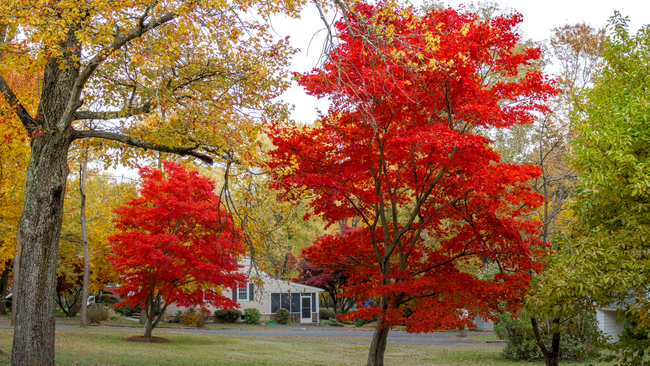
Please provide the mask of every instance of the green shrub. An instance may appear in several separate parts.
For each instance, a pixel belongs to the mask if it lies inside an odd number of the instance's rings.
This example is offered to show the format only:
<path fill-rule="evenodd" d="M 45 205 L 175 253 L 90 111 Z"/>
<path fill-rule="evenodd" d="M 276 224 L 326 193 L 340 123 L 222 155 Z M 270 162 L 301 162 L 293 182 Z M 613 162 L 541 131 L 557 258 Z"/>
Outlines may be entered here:
<path fill-rule="evenodd" d="M 244 310 L 245 322 L 247 324 L 259 324 L 261 319 L 261 314 L 259 310 L 254 308 L 249 308 Z"/>
<path fill-rule="evenodd" d="M 336 313 L 329 309 L 323 308 L 319 310 L 320 321 L 321 320 L 322 321 L 332 319 L 336 319 Z"/>
<path fill-rule="evenodd" d="M 370 321 L 367 320 L 362 318 L 356 318 L 353 323 L 356 327 L 360 327 L 370 322 Z"/>
<path fill-rule="evenodd" d="M 120 297 L 115 295 L 109 294 L 103 294 L 98 297 L 98 298 L 96 302 L 103 305 L 107 306 L 111 306 L 117 304 L 121 301 Z"/>
<path fill-rule="evenodd" d="M 241 319 L 241 315 L 242 315 L 241 311 L 237 309 L 227 309 L 226 311 L 226 315 L 225 319 L 228 323 L 232 323 L 236 322 Z"/>
<path fill-rule="evenodd" d="M 139 305 L 137 311 L 132 307 L 128 305 L 123 305 L 116 308 L 115 309 L 116 312 L 121 314 L 127 317 L 129 317 L 138 312 L 139 312 Z"/>
<path fill-rule="evenodd" d="M 332 319 L 329 319 L 322 322 L 327 325 L 334 326 L 343 327 L 345 324 Z"/>
<path fill-rule="evenodd" d="M 564 323 L 560 344 L 560 360 L 580 361 L 598 356 L 599 352 L 596 346 L 598 330 L 595 314 L 584 313 L 574 317 L 571 321 Z M 498 338 L 508 340 L 502 354 L 506 358 L 516 360 L 543 360 L 543 355 L 537 344 L 529 317 L 524 314 L 515 319 L 511 319 L 510 314 L 506 313 L 500 316 L 500 320 L 495 326 L 495 332 Z M 546 344 L 550 346 L 551 337 L 547 321 L 539 320 L 540 332 L 544 336 Z"/>
<path fill-rule="evenodd" d="M 227 322 L 226 317 L 227 319 L 227 314 L 225 310 L 221 309 L 219 309 L 214 312 L 215 320 L 216 321 L 222 323 L 223 323 Z"/>
<path fill-rule="evenodd" d="M 284 308 L 281 308 L 276 311 L 275 318 L 275 320 L 280 324 L 284 324 L 286 325 L 289 321 L 290 314 L 288 310 Z"/>
<path fill-rule="evenodd" d="M 180 323 L 183 314 L 182 311 L 178 310 L 177 310 L 176 314 L 175 312 L 174 321 L 176 323 Z"/>
<path fill-rule="evenodd" d="M 109 320 L 109 313 L 106 308 L 102 305 L 98 304 L 92 304 L 87 307 L 87 321 L 91 324 L 99 324 L 103 321 Z"/>

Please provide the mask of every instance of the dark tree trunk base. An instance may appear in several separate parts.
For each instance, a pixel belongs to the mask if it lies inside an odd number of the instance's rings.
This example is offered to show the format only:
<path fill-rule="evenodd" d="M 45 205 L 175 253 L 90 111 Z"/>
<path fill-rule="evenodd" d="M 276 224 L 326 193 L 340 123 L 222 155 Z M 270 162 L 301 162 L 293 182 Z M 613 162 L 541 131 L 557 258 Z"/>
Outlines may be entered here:
<path fill-rule="evenodd" d="M 30 161 L 26 170 L 24 208 L 19 228 L 22 244 L 20 260 L 20 278 L 17 291 L 17 297 L 20 301 L 20 306 L 14 306 L 16 313 L 16 321 L 12 354 L 12 365 L 34 365 L 45 366 L 54 365 L 55 296 L 58 248 L 67 178 L 69 171 L 67 162 L 68 150 L 71 139 L 68 133 L 53 132 L 34 137 L 31 146 Z"/>
<path fill-rule="evenodd" d="M 384 366 L 384 355 L 387 344 L 387 337 L 390 329 L 387 327 L 381 328 L 377 327 L 374 332 L 370 348 L 367 362 L 367 366 Z"/>

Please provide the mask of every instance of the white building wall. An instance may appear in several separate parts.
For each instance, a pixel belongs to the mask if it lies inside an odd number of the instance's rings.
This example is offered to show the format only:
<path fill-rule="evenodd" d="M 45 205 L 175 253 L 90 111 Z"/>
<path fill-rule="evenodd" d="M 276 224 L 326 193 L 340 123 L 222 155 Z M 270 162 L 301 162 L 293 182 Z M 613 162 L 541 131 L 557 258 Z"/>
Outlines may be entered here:
<path fill-rule="evenodd" d="M 254 308 L 260 311 L 261 315 L 271 315 L 271 293 L 316 293 L 316 313 L 318 314 L 319 293 L 324 290 L 313 287 L 285 281 L 277 280 L 265 275 L 262 278 L 264 284 L 262 288 L 255 285 L 254 297 L 253 301 L 239 301 L 241 313 L 248 308 Z M 170 304 L 165 313 L 170 316 L 174 316 L 178 310 L 185 311 L 186 307 L 180 307 L 175 304 Z M 227 298 L 232 299 L 232 293 L 229 289 L 225 289 L 222 294 Z M 250 262 L 245 261 L 241 263 L 245 266 L 240 271 L 247 273 Z M 219 308 L 216 307 L 206 307 L 212 313 Z"/>
<path fill-rule="evenodd" d="M 494 331 L 494 323 L 491 319 L 486 321 L 479 317 L 478 316 L 475 320 L 476 326 L 477 326 L 477 330 L 484 331 L 490 331 L 490 332 Z"/>
<path fill-rule="evenodd" d="M 597 309 L 596 314 L 599 328 L 606 336 L 610 336 L 612 342 L 617 342 L 619 339 L 619 334 L 622 333 L 623 328 L 624 314 L 621 310 L 615 309 Z"/>

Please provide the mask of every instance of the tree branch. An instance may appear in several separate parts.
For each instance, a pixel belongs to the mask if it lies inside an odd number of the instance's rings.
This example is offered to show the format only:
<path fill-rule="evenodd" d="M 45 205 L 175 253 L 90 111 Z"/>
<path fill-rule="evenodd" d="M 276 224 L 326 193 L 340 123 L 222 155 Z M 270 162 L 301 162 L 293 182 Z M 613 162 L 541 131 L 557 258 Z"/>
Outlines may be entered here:
<path fill-rule="evenodd" d="M 138 27 L 123 35 L 118 35 L 111 45 L 101 50 L 90 60 L 88 64 L 80 73 L 76 80 L 71 92 L 67 107 L 63 118 L 61 118 L 57 127 L 60 131 L 66 128 L 66 123 L 70 123 L 75 114 L 76 110 L 82 104 L 79 100 L 83 88 L 94 72 L 106 58 L 132 40 L 140 37 L 149 31 L 163 25 L 177 17 L 177 13 L 171 12 L 152 20 L 148 23 L 143 23 L 149 14 L 149 8 L 147 8 L 143 15 L 139 18 Z"/>
<path fill-rule="evenodd" d="M 23 124 L 28 130 L 38 127 L 35 120 L 31 116 L 25 108 L 21 103 L 10 87 L 2 76 L 0 76 L 0 91 L 9 105 L 14 111 Z"/>
<path fill-rule="evenodd" d="M 85 130 L 83 131 L 75 131 L 71 134 L 73 139 L 94 138 L 98 138 L 115 141 L 136 147 L 185 156 L 192 156 L 210 165 L 215 161 L 209 156 L 196 151 L 200 145 L 198 144 L 193 147 L 172 147 L 151 143 L 131 136 L 108 132 L 95 130 Z"/>
<path fill-rule="evenodd" d="M 153 109 L 153 105 L 149 102 L 148 102 L 139 107 L 130 107 L 125 110 L 121 111 L 102 111 L 98 112 L 84 111 L 79 111 L 75 112 L 74 116 L 74 120 L 85 120 L 89 119 L 104 120 L 120 118 L 125 118 L 130 117 L 141 114 L 148 113 Z"/>

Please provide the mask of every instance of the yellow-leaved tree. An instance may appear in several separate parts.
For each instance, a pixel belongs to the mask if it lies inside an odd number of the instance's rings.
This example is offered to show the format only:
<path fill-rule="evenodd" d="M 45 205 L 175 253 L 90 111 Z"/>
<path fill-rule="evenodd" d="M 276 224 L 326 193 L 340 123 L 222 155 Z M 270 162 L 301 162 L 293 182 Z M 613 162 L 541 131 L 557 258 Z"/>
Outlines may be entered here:
<path fill-rule="evenodd" d="M 16 249 L 17 227 L 20 218 L 23 205 L 25 171 L 29 158 L 29 144 L 28 137 L 20 121 L 8 104 L 0 102 L 0 239 L 0 314 L 6 314 L 6 309 L 4 299 L 7 294 L 9 286 L 9 276 L 13 269 L 13 261 Z M 25 103 L 25 107 L 33 111 L 37 101 L 36 86 L 36 78 L 31 74 L 21 69 L 6 73 L 6 81 L 16 92 Z"/>
<path fill-rule="evenodd" d="M 129 182 L 118 182 L 114 179 L 101 174 L 95 170 L 89 170 L 86 182 L 86 208 L 87 236 L 89 247 L 89 293 L 97 293 L 108 285 L 119 283 L 119 277 L 106 258 L 110 251 L 106 238 L 114 233 L 114 210 L 136 194 L 136 185 Z M 80 223 L 80 205 L 79 176 L 69 181 L 66 196 L 61 234 L 59 243 L 56 302 L 66 315 L 72 317 L 80 310 L 83 299 L 82 292 L 83 262 L 82 235 Z"/>
<path fill-rule="evenodd" d="M 285 13 L 295 17 L 301 1 L 201 0 L 10 0 L 0 2 L 0 92 L 4 98 L 3 105 L 15 113 L 31 138 L 30 160 L 25 173 L 24 207 L 19 229 L 23 244 L 18 296 L 22 304 L 18 307 L 12 354 L 12 365 L 34 364 L 54 365 L 54 288 L 56 281 L 58 247 L 67 177 L 70 171 L 67 160 L 70 145 L 80 140 L 105 140 L 104 158 L 109 162 L 124 161 L 140 153 L 125 146 L 180 155 L 210 163 L 217 159 L 224 162 L 246 162 L 246 152 L 261 121 L 286 119 L 288 107 L 275 98 L 289 85 L 288 60 L 293 51 L 286 40 L 274 41 L 266 21 L 272 13 Z M 40 95 L 35 111 L 30 109 L 16 89 L 7 80 L 8 74 L 22 69 L 37 76 Z"/>

